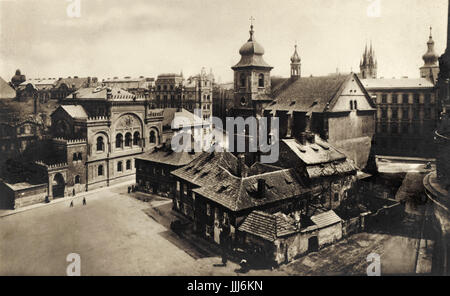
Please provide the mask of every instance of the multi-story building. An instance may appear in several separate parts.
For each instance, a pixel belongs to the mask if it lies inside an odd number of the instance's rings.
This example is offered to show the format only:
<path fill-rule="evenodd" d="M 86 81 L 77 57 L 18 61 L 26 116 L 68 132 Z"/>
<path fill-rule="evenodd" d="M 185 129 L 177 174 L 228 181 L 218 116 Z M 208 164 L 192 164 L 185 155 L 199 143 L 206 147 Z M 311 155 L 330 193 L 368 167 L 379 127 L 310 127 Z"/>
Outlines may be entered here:
<path fill-rule="evenodd" d="M 102 80 L 102 85 L 113 88 L 121 88 L 126 90 L 129 92 L 134 94 L 138 96 L 143 96 L 149 99 L 150 91 L 155 84 L 155 79 L 153 78 L 141 76 L 135 78 L 128 76 L 123 78 L 115 77 L 111 79 L 110 78 Z"/>
<path fill-rule="evenodd" d="M 324 76 L 320 77 L 300 77 L 300 61 L 296 47 L 291 60 L 291 77 L 282 79 L 273 90 L 273 101 L 265 107 L 264 112 L 265 116 L 275 116 L 279 118 L 279 138 L 298 138 L 308 129 L 346 153 L 348 157 L 355 161 L 358 167 L 362 169 L 366 166 L 370 153 L 372 137 L 375 131 L 375 105 L 356 74 Z"/>
<path fill-rule="evenodd" d="M 383 155 L 408 156 L 413 157 L 434 157 L 435 147 L 433 143 L 433 131 L 435 130 L 439 112 L 439 105 L 436 99 L 435 83 L 438 72 L 437 63 L 438 57 L 434 50 L 434 42 L 430 33 L 427 53 L 423 56 L 424 64 L 420 69 L 421 78 L 412 79 L 412 78 L 389 79 L 373 77 L 361 80 L 364 86 L 370 94 L 377 105 L 375 147 L 375 153 Z"/>
<path fill-rule="evenodd" d="M 47 179 L 49 199 L 70 195 L 119 182 L 134 179 L 135 169 L 134 158 L 159 144 L 161 140 L 163 111 L 149 108 L 148 101 L 119 88 L 98 87 L 80 89 L 65 99 L 60 107 L 55 110 L 52 115 L 52 140 L 46 152 L 36 164 L 42 175 Z"/>
<path fill-rule="evenodd" d="M 213 83 L 212 74 L 207 74 L 203 68 L 200 74 L 184 79 L 183 74 L 162 74 L 157 77 L 153 91 L 153 104 L 155 108 L 183 108 L 194 114 L 195 109 L 201 110 L 203 120 L 209 120 L 212 115 L 213 101 L 212 97 L 213 93 Z"/>

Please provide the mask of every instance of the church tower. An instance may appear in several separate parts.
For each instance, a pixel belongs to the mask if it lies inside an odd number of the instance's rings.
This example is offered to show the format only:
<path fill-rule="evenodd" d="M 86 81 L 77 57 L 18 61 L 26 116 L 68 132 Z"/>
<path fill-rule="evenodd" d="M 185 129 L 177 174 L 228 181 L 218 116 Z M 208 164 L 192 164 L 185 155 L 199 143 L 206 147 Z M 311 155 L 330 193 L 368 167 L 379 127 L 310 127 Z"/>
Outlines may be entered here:
<path fill-rule="evenodd" d="M 435 52 L 434 45 L 434 41 L 432 37 L 432 29 L 430 26 L 430 34 L 429 39 L 427 43 L 428 50 L 427 51 L 423 56 L 424 64 L 425 65 L 420 68 L 420 76 L 423 78 L 429 79 L 431 81 L 435 84 L 437 81 L 438 76 L 439 72 L 439 67 L 437 64 L 438 59 L 438 55 Z"/>
<path fill-rule="evenodd" d="M 291 65 L 290 63 L 291 69 L 291 78 L 297 78 L 301 77 L 301 60 L 297 51 L 297 45 L 296 43 L 294 53 L 291 58 Z"/>
<path fill-rule="evenodd" d="M 377 77 L 377 61 L 375 55 L 375 53 L 371 43 L 369 51 L 366 44 L 364 53 L 360 63 L 360 78 L 363 79 L 376 79 Z"/>
<path fill-rule="evenodd" d="M 254 39 L 253 22 L 250 27 L 250 37 L 246 43 L 239 50 L 241 57 L 240 61 L 232 68 L 234 72 L 234 115 L 243 117 L 254 116 L 257 114 L 262 114 L 263 107 L 272 100 L 269 96 L 271 92 L 271 85 L 270 72 L 273 68 L 263 60 L 264 50 L 262 46 Z"/>

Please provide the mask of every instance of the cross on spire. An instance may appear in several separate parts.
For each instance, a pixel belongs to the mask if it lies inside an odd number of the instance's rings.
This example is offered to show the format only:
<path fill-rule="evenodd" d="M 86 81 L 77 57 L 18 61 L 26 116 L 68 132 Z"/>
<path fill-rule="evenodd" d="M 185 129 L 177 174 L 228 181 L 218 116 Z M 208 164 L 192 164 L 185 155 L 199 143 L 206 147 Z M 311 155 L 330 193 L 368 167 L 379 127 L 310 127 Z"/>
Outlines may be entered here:
<path fill-rule="evenodd" d="M 255 19 L 255 17 L 254 19 L 252 15 L 249 20 L 251 21 L 251 26 L 253 26 L 253 22 Z"/>
<path fill-rule="evenodd" d="M 255 20 L 252 15 L 249 20 L 250 20 L 251 24 L 250 29 L 250 36 L 249 41 L 252 41 L 253 39 L 254 30 L 253 29 L 253 21 Z"/>

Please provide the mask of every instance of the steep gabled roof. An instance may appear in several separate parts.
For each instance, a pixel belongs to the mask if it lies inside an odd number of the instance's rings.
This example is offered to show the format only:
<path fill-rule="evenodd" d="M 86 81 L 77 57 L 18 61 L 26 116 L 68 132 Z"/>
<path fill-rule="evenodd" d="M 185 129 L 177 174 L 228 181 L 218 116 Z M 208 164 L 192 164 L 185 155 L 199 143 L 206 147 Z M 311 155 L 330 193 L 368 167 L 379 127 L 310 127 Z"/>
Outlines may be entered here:
<path fill-rule="evenodd" d="M 66 97 L 66 99 L 73 99 L 74 93 L 77 100 L 107 100 L 107 94 L 109 88 L 111 95 L 111 101 L 132 101 L 136 99 L 135 95 L 121 88 L 115 87 L 110 88 L 106 87 L 91 87 L 87 88 L 82 88 L 71 94 Z"/>
<path fill-rule="evenodd" d="M 16 97 L 16 92 L 1 76 L 0 78 L 0 99 L 12 99 Z"/>
<path fill-rule="evenodd" d="M 81 105 L 61 105 L 58 109 L 60 108 L 65 111 L 68 115 L 75 119 L 83 119 L 88 118 L 88 115 L 85 110 Z"/>
<path fill-rule="evenodd" d="M 256 236 L 260 237 L 269 241 L 274 241 L 278 238 L 287 235 L 298 232 L 299 230 L 295 224 L 294 219 L 280 213 L 272 214 L 267 213 L 260 211 L 252 211 L 245 219 L 238 229 L 240 231 L 249 233 Z"/>
<path fill-rule="evenodd" d="M 236 173 L 238 164 L 238 160 L 235 156 L 228 152 L 220 153 L 204 153 L 189 164 L 172 172 L 173 175 L 199 187 L 192 191 L 233 211 L 238 211 L 255 207 L 298 196 L 310 191 L 297 179 L 293 169 L 283 169 L 272 166 L 260 167 L 255 166 L 251 169 L 244 165 L 243 171 L 251 175 L 247 177 L 238 177 Z M 265 179 L 265 192 L 263 196 L 258 196 L 257 187 L 258 179 Z"/>
<path fill-rule="evenodd" d="M 297 139 L 282 139 L 281 141 L 288 146 L 287 147 L 307 165 L 311 165 L 320 164 L 346 159 L 346 155 L 340 152 L 335 148 L 327 142 L 322 140 L 315 134 L 315 143 L 306 142 L 304 146 Z"/>
<path fill-rule="evenodd" d="M 154 149 L 153 151 L 140 155 L 134 158 L 154 162 L 174 166 L 183 166 L 188 164 L 200 155 L 200 153 L 179 152 L 175 152 L 170 149 Z"/>
<path fill-rule="evenodd" d="M 336 100 L 342 90 L 344 85 L 354 74 L 352 74 L 345 76 L 341 76 L 337 75 L 333 76 L 313 77 L 302 77 L 298 79 L 292 79 L 288 80 L 288 84 L 284 84 L 272 104 L 265 108 L 268 110 L 280 110 L 304 112 L 324 112 L 332 105 L 334 100 Z"/>

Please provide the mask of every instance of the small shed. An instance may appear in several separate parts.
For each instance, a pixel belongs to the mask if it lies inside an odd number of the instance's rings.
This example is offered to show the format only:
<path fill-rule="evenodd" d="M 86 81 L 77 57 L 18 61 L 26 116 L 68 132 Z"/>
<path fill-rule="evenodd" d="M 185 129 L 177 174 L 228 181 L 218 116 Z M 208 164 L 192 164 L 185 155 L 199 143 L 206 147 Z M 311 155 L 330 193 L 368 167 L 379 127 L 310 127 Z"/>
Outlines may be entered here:
<path fill-rule="evenodd" d="M 332 210 L 325 212 L 315 215 L 310 218 L 312 222 L 316 225 L 319 231 L 318 236 L 318 240 L 319 248 L 334 243 L 342 238 L 342 219 Z"/>

